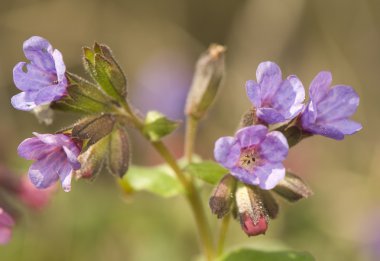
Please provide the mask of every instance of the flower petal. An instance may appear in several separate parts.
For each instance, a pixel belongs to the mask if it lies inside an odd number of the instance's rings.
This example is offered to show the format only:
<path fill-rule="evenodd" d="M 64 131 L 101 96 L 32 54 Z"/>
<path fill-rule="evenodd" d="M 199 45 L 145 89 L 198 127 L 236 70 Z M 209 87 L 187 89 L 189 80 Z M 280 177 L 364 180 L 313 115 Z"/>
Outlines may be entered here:
<path fill-rule="evenodd" d="M 35 137 L 26 139 L 19 145 L 17 150 L 19 155 L 20 156 L 28 160 L 37 160 L 45 157 L 49 154 L 56 149 L 56 146 L 49 145 L 43 142 L 39 139 Z"/>
<path fill-rule="evenodd" d="M 345 119 L 344 120 L 336 121 L 332 123 L 329 123 L 328 125 L 338 130 L 344 134 L 345 135 L 350 135 L 355 133 L 362 129 L 362 125 L 359 123 L 351 120 Z"/>
<path fill-rule="evenodd" d="M 276 131 L 271 131 L 273 132 L 268 133 L 264 141 L 259 145 L 258 150 L 259 155 L 261 160 L 266 161 L 273 162 L 271 163 L 281 162 L 287 157 L 289 148 L 287 141 L 284 135 L 280 132 Z"/>
<path fill-rule="evenodd" d="M 281 163 L 277 163 L 275 164 L 269 163 L 258 167 L 254 169 L 254 172 L 257 176 L 260 181 L 258 186 L 262 189 L 267 190 L 273 189 L 285 176 L 286 171 L 284 167 Z"/>
<path fill-rule="evenodd" d="M 28 64 L 24 62 L 20 62 L 14 67 L 13 72 L 13 76 L 14 82 L 17 88 L 23 91 L 34 91 L 47 86 L 51 85 L 57 78 L 55 73 L 46 71 L 39 68 L 31 64 Z"/>
<path fill-rule="evenodd" d="M 36 132 L 33 132 L 34 135 L 44 143 L 49 145 L 58 146 L 62 146 L 66 144 L 67 142 L 71 142 L 70 138 L 63 134 L 40 134 Z"/>
<path fill-rule="evenodd" d="M 359 97 L 357 93 L 349 86 L 340 85 L 332 88 L 321 102 L 317 105 L 318 109 L 318 113 L 317 117 L 319 122 L 332 122 L 338 120 L 349 118 L 356 111 L 359 104 Z"/>
<path fill-rule="evenodd" d="M 41 37 L 37 36 L 33 36 L 24 42 L 23 47 L 24 53 L 28 60 L 30 60 L 33 64 L 42 69 L 49 71 L 55 71 L 55 66 L 54 61 L 52 56 L 53 50 L 53 49 L 50 43 L 45 39 Z"/>
<path fill-rule="evenodd" d="M 295 117 L 299 113 L 302 108 L 302 103 L 305 97 L 305 93 L 304 88 L 301 81 L 295 76 L 290 76 L 281 83 L 276 93 L 272 98 L 271 102 L 271 106 L 281 114 L 282 114 L 285 120 L 289 120 Z"/>
<path fill-rule="evenodd" d="M 64 163 L 60 169 L 59 168 L 58 174 L 61 181 L 61 183 L 62 187 L 65 192 L 69 192 L 71 189 L 71 182 L 73 169 L 71 165 L 68 163 L 65 164 Z"/>
<path fill-rule="evenodd" d="M 246 127 L 239 130 L 237 132 L 235 135 L 236 138 L 239 143 L 241 148 L 244 148 L 256 145 L 260 143 L 265 137 L 268 131 L 267 127 L 266 127 L 262 125 L 255 125 L 247 127 Z"/>
<path fill-rule="evenodd" d="M 269 61 L 260 63 L 257 69 L 256 74 L 257 79 L 258 83 L 261 87 L 261 100 L 264 101 L 270 99 L 276 92 L 282 80 L 282 76 L 281 71 L 278 65 L 272 62 Z"/>
<path fill-rule="evenodd" d="M 256 81 L 250 80 L 246 82 L 246 93 L 253 105 L 253 106 L 257 108 L 261 106 L 261 94 L 260 85 L 255 82 Z"/>
<path fill-rule="evenodd" d="M 231 175 L 232 175 L 241 181 L 246 184 L 253 185 L 258 185 L 260 182 L 259 178 L 253 173 L 251 173 L 245 169 L 237 166 L 231 169 L 230 170 Z"/>
<path fill-rule="evenodd" d="M 48 86 L 40 89 L 35 99 L 35 103 L 38 105 L 44 104 L 61 99 L 66 93 L 66 86 L 58 85 L 51 85 L 53 86 Z"/>
<path fill-rule="evenodd" d="M 256 110 L 256 114 L 258 118 L 268 124 L 273 124 L 282 122 L 286 121 L 286 118 L 279 112 L 275 109 L 271 108 L 259 108 Z"/>
<path fill-rule="evenodd" d="M 318 134 L 323 136 L 338 140 L 340 140 L 344 139 L 344 135 L 341 131 L 336 128 L 325 124 L 325 125 L 310 124 L 304 125 L 303 123 L 302 127 L 307 131 L 314 134 Z"/>
<path fill-rule="evenodd" d="M 35 186 L 36 188 L 40 189 L 44 189 L 49 187 L 55 183 L 59 178 L 58 171 L 63 167 L 61 166 L 67 164 L 66 157 L 65 153 L 61 152 L 56 152 L 58 153 L 53 153 L 42 159 L 33 163 L 29 169 L 29 177 L 31 181 Z"/>
<path fill-rule="evenodd" d="M 240 156 L 240 146 L 236 139 L 232 137 L 221 137 L 216 141 L 214 151 L 214 156 L 217 162 L 218 162 L 222 165 L 227 168 L 231 168 L 236 165 L 236 163 L 238 160 Z"/>
<path fill-rule="evenodd" d="M 76 170 L 80 169 L 81 165 L 77 158 L 79 154 L 79 150 L 75 146 L 71 146 L 71 147 L 75 147 L 73 151 L 73 148 L 70 149 L 69 147 L 65 146 L 63 146 L 63 149 L 66 154 L 68 161 L 73 169 Z"/>
<path fill-rule="evenodd" d="M 62 82 L 65 78 L 66 66 L 65 66 L 61 52 L 59 50 L 55 49 L 53 53 L 53 55 L 55 66 L 56 73 L 58 82 Z"/>
<path fill-rule="evenodd" d="M 314 103 L 317 103 L 323 99 L 328 92 L 332 81 L 332 76 L 330 72 L 326 71 L 321 71 L 312 81 L 310 85 L 309 94 L 311 101 L 312 99 Z"/>
<path fill-rule="evenodd" d="M 22 92 L 18 94 L 13 96 L 11 99 L 11 103 L 13 107 L 19 110 L 28 111 L 29 111 L 36 107 L 35 98 L 35 96 L 38 94 L 35 92 Z"/>

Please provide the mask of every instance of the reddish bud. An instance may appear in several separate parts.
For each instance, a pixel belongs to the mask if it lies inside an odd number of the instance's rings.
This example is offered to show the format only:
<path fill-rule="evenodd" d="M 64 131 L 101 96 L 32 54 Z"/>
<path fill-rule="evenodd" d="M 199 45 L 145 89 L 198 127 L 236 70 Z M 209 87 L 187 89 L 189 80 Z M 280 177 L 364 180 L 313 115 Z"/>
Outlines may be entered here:
<path fill-rule="evenodd" d="M 247 213 L 245 213 L 241 215 L 241 225 L 244 232 L 249 236 L 254 236 L 262 234 L 266 234 L 265 233 L 268 227 L 268 223 L 266 218 L 264 216 L 260 216 L 259 220 L 255 222 L 251 216 Z"/>
<path fill-rule="evenodd" d="M 262 234 L 266 234 L 265 233 L 268 227 L 269 216 L 264 204 L 263 199 L 258 188 L 244 185 L 245 184 L 241 184 L 237 189 L 235 194 L 236 198 L 237 215 L 239 216 L 241 226 L 244 232 L 249 236 L 254 236 Z"/>
<path fill-rule="evenodd" d="M 52 186 L 46 189 L 40 190 L 42 189 L 37 189 L 31 182 L 28 177 L 25 176 L 21 178 L 19 190 L 18 195 L 21 201 L 27 206 L 32 209 L 36 210 L 40 210 L 47 205 L 52 195 L 52 194 L 56 189 L 55 183 L 53 186 Z"/>

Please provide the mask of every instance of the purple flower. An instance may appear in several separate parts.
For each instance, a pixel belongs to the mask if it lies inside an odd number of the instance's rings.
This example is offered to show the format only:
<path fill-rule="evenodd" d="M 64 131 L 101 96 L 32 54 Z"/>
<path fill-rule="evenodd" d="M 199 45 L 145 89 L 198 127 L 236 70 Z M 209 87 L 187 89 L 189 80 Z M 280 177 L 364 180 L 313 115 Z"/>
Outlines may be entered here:
<path fill-rule="evenodd" d="M 288 76 L 287 79 L 283 80 L 281 71 L 278 65 L 272 62 L 267 61 L 259 64 L 256 73 L 257 82 L 250 80 L 246 82 L 246 88 L 247 94 L 254 107 L 256 110 L 257 117 L 263 122 L 269 124 L 273 124 L 286 121 L 292 119 L 300 113 L 303 107 L 303 102 L 305 98 L 305 93 L 304 88 L 300 80 L 295 75 Z"/>
<path fill-rule="evenodd" d="M 12 217 L 0 207 L 0 245 L 3 245 L 8 243 L 11 238 L 12 233 L 12 229 L 14 225 L 14 221 Z"/>
<path fill-rule="evenodd" d="M 321 72 L 311 81 L 309 92 L 310 100 L 301 116 L 301 127 L 308 132 L 321 135 L 335 139 L 340 140 L 344 138 L 344 135 L 350 135 L 355 133 L 361 129 L 362 125 L 359 123 L 349 119 L 355 112 L 359 104 L 359 97 L 352 87 L 343 85 L 337 85 L 330 88 L 332 80 L 332 76 L 330 72 Z"/>
<path fill-rule="evenodd" d="M 286 139 L 283 134 L 277 131 L 269 132 L 265 126 L 261 125 L 255 125 L 240 129 L 235 135 L 235 137 L 223 137 L 218 139 L 215 144 L 214 153 L 214 157 L 220 164 L 229 169 L 231 174 L 246 184 L 259 185 L 260 188 L 268 190 L 273 188 L 285 177 L 285 169 L 282 162 L 287 156 L 289 147 Z"/>
<path fill-rule="evenodd" d="M 13 70 L 13 77 L 16 87 L 22 91 L 22 92 L 12 97 L 11 102 L 14 108 L 21 110 L 27 111 L 31 110 L 37 106 L 42 104 L 46 104 L 59 99 L 66 94 L 66 90 L 68 83 L 65 74 L 66 68 L 61 54 L 58 50 L 54 50 L 50 43 L 45 39 L 37 36 L 33 36 L 24 42 L 23 47 L 24 53 L 26 57 L 30 62 L 21 62 L 16 65 Z"/>
<path fill-rule="evenodd" d="M 71 181 L 73 170 L 76 170 L 80 168 L 80 164 L 77 158 L 81 150 L 80 146 L 72 140 L 69 136 L 62 134 L 42 134 L 34 133 L 35 137 L 24 140 L 18 147 L 18 153 L 20 156 L 29 160 L 35 160 L 36 162 L 31 165 L 28 172 L 31 182 L 39 189 L 47 188 L 59 179 L 60 179 L 64 191 L 68 192 L 71 188 Z"/>

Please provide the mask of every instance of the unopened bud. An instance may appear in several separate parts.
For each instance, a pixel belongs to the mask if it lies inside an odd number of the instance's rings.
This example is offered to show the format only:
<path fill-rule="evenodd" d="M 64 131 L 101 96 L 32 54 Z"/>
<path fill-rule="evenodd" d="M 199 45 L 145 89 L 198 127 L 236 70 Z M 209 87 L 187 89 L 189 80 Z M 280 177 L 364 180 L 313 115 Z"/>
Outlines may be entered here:
<path fill-rule="evenodd" d="M 224 74 L 224 55 L 226 48 L 220 45 L 212 44 L 206 52 L 202 54 L 197 63 L 196 66 L 191 87 L 187 100 L 185 110 L 186 115 L 199 119 L 203 117 L 207 110 L 213 102 L 216 96 Z"/>
<path fill-rule="evenodd" d="M 244 113 L 241 118 L 239 126 L 239 129 L 245 127 L 251 126 L 256 124 L 259 123 L 258 120 L 255 109 L 250 109 Z"/>
<path fill-rule="evenodd" d="M 241 226 L 244 232 L 249 236 L 254 236 L 262 234 L 266 234 L 265 233 L 268 227 L 268 223 L 269 217 L 264 205 L 262 198 L 257 188 L 248 186 L 241 184 L 237 189 L 235 194 L 236 198 L 236 203 L 238 215 L 240 219 Z"/>
<path fill-rule="evenodd" d="M 104 164 L 105 164 L 108 151 L 109 147 L 109 136 L 106 136 L 88 148 L 86 151 L 79 155 L 78 159 L 81 164 L 81 168 L 75 172 L 76 178 L 81 179 L 87 179 L 92 180 L 97 177 L 103 168 Z"/>
<path fill-rule="evenodd" d="M 236 180 L 232 175 L 228 174 L 221 179 L 221 180 L 215 189 L 209 201 L 209 205 L 213 214 L 217 215 L 218 218 L 221 218 L 230 212 L 234 200 L 234 192 L 236 185 Z"/>
<path fill-rule="evenodd" d="M 307 198 L 313 194 L 312 190 L 310 188 L 301 178 L 296 175 L 289 172 L 287 172 L 285 178 L 279 182 L 277 186 L 273 189 L 275 192 L 289 201 L 292 202 L 298 201 L 298 200 L 303 198 Z"/>
<path fill-rule="evenodd" d="M 109 145 L 108 144 L 109 149 L 108 154 L 107 166 L 111 174 L 119 177 L 123 177 L 126 173 L 128 169 L 130 161 L 130 156 L 129 141 L 128 136 L 126 132 L 122 127 L 118 127 L 110 134 Z"/>

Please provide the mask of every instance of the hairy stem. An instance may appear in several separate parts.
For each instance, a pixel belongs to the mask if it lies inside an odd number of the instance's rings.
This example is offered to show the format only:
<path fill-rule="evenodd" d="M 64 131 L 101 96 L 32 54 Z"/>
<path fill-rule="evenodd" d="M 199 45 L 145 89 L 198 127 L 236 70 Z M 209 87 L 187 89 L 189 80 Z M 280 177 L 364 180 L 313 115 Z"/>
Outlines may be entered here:
<path fill-rule="evenodd" d="M 178 164 L 175 158 L 168 149 L 163 142 L 159 141 L 155 142 L 149 141 L 152 145 L 172 169 L 183 186 L 186 192 L 186 198 L 189 203 L 191 208 L 194 215 L 200 238 L 202 243 L 203 250 L 206 257 L 209 261 L 214 258 L 214 248 L 211 231 L 209 227 L 200 196 L 192 180 L 186 177 L 181 169 Z M 143 126 L 143 121 L 139 117 L 135 115 L 132 109 L 125 102 L 121 113 L 130 120 L 132 121 L 135 126 L 142 134 Z M 190 158 L 191 158 L 192 153 L 191 151 Z"/>
<path fill-rule="evenodd" d="M 194 149 L 195 141 L 197 130 L 198 124 L 198 120 L 191 116 L 188 116 L 186 122 L 185 144 L 184 153 L 185 159 L 186 159 L 188 163 L 191 163 Z"/>
<path fill-rule="evenodd" d="M 231 214 L 227 214 L 223 219 L 220 228 L 219 236 L 217 244 L 217 256 L 219 256 L 223 254 L 224 247 L 225 243 L 226 236 L 228 231 L 229 223 L 231 218 Z"/>

